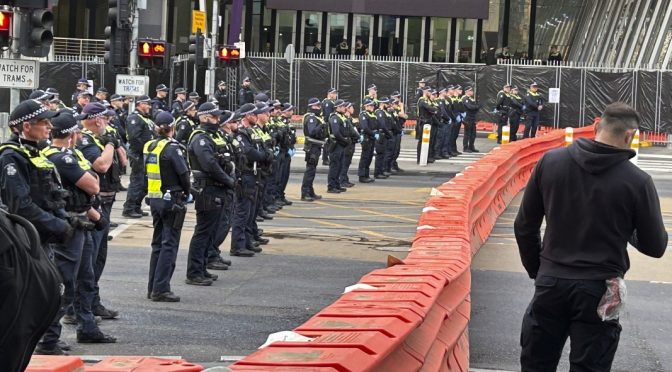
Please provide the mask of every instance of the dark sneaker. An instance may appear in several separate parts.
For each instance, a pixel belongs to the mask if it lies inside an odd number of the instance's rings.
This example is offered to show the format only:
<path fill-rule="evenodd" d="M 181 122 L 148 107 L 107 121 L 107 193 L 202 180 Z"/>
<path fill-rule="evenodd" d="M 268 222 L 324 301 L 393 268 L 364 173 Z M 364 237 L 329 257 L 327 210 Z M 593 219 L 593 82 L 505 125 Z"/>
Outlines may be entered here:
<path fill-rule="evenodd" d="M 269 243 L 270 241 L 271 240 L 259 237 L 255 237 L 255 241 L 257 242 L 261 245 L 265 245 Z"/>
<path fill-rule="evenodd" d="M 57 342 L 57 346 L 61 348 L 62 350 L 66 351 L 70 351 L 71 349 L 71 345 L 70 345 L 66 342 L 62 340 L 60 340 Z"/>
<path fill-rule="evenodd" d="M 313 199 L 318 200 L 322 199 L 322 196 L 314 193 L 314 191 L 311 195 Z"/>
<path fill-rule="evenodd" d="M 213 282 L 219 279 L 217 274 L 213 274 L 209 272 L 206 271 L 204 275 L 205 278 L 208 279 L 212 280 Z"/>
<path fill-rule="evenodd" d="M 206 267 L 211 270 L 228 270 L 229 266 L 222 262 L 217 261 L 213 261 L 213 262 L 208 263 Z"/>
<path fill-rule="evenodd" d="M 231 257 L 232 256 L 241 257 L 253 257 L 255 254 L 256 253 L 247 249 L 242 249 L 244 250 L 238 250 L 230 252 Z"/>
<path fill-rule="evenodd" d="M 116 343 L 116 338 L 105 334 L 99 330 L 92 333 L 84 333 L 77 330 L 77 343 Z"/>
<path fill-rule="evenodd" d="M 119 314 L 119 312 L 117 311 L 108 309 L 101 305 L 99 305 L 93 309 L 93 314 L 102 318 L 107 320 L 112 319 L 118 318 Z"/>
<path fill-rule="evenodd" d="M 213 283 L 213 281 L 204 277 L 197 277 L 193 278 L 186 278 L 185 283 L 189 285 L 202 286 L 211 286 Z"/>
<path fill-rule="evenodd" d="M 119 224 L 115 222 L 111 222 L 110 221 L 109 226 L 111 229 L 115 228 L 119 226 Z"/>
<path fill-rule="evenodd" d="M 273 220 L 274 217 L 267 213 L 263 213 L 259 215 L 261 216 L 259 217 L 262 217 L 262 219 L 267 220 Z"/>
<path fill-rule="evenodd" d="M 264 250 L 256 244 L 246 248 L 249 251 L 256 253 L 260 253 Z"/>
<path fill-rule="evenodd" d="M 255 221 L 258 222 L 263 222 L 265 221 L 264 218 L 260 217 L 262 216 L 257 216 L 256 218 L 255 216 Z"/>
<path fill-rule="evenodd" d="M 301 200 L 301 201 L 310 202 L 312 202 L 316 200 L 311 196 L 303 196 L 302 195 Z"/>
<path fill-rule="evenodd" d="M 38 344 L 33 353 L 33 354 L 38 355 L 68 355 L 68 353 L 57 344 L 46 346 L 39 344 Z"/>
<path fill-rule="evenodd" d="M 151 300 L 155 302 L 180 302 L 180 297 L 176 295 L 172 292 L 163 292 L 165 293 L 153 294 L 151 296 Z"/>
<path fill-rule="evenodd" d="M 290 206 L 294 203 L 290 201 L 285 198 L 284 198 L 280 200 L 282 201 L 281 202 L 286 206 Z"/>
<path fill-rule="evenodd" d="M 332 193 L 337 194 L 341 193 L 340 189 L 329 189 L 328 188 L 327 193 Z"/>
<path fill-rule="evenodd" d="M 370 183 L 375 182 L 375 180 L 371 178 L 367 177 L 359 177 L 359 182 L 362 183 Z"/>
<path fill-rule="evenodd" d="M 475 148 L 472 148 L 470 149 L 472 153 L 477 153 L 481 152 L 479 150 Z"/>
<path fill-rule="evenodd" d="M 135 218 L 133 219 L 142 218 L 143 216 L 143 214 L 135 211 L 123 211 L 122 214 L 123 217 L 130 218 Z"/>
<path fill-rule="evenodd" d="M 64 324 L 71 325 L 77 325 L 78 323 L 77 319 L 75 315 L 70 315 L 66 314 L 61 318 L 61 322 Z"/>

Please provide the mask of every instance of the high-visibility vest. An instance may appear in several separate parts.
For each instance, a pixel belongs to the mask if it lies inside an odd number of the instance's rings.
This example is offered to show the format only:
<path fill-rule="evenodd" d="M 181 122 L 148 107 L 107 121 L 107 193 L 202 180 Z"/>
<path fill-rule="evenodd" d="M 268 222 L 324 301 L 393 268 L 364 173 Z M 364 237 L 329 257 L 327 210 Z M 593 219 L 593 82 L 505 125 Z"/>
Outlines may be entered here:
<path fill-rule="evenodd" d="M 166 145 L 171 141 L 165 138 L 160 140 L 148 141 L 145 145 L 143 151 L 145 162 L 146 173 L 148 178 L 147 187 L 147 198 L 163 198 L 160 165 L 160 157 Z"/>
<path fill-rule="evenodd" d="M 91 164 L 78 149 L 71 149 L 71 150 L 76 158 L 79 166 L 82 170 L 87 171 L 91 170 Z M 40 151 L 47 158 L 52 155 L 62 151 L 58 148 L 52 147 L 48 147 Z"/>

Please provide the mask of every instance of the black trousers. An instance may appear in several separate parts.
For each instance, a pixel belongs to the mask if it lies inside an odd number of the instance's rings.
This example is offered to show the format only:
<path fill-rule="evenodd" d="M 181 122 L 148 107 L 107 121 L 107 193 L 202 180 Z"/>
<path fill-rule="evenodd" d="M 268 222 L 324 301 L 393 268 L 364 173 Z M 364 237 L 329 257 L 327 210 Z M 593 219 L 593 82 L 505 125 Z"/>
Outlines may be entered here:
<path fill-rule="evenodd" d="M 449 143 L 450 151 L 453 152 L 457 152 L 457 140 L 459 136 L 460 129 L 463 123 L 459 121 L 455 121 L 451 126 L 450 131 L 450 138 Z M 465 126 L 465 133 L 466 131 L 466 124 Z"/>
<path fill-rule="evenodd" d="M 352 143 L 347 146 L 344 149 L 343 163 L 339 177 L 340 184 L 345 185 L 350 182 L 348 174 L 349 169 L 352 162 L 352 158 L 353 158 L 355 150 L 355 144 Z"/>
<path fill-rule="evenodd" d="M 108 248 L 108 243 L 107 239 L 109 232 L 109 223 L 102 231 L 92 231 L 91 235 L 94 247 L 92 255 L 93 259 L 95 282 L 95 295 L 92 306 L 93 310 L 101 305 L 99 286 L 99 281 L 105 268 Z M 100 210 L 105 218 L 110 221 L 113 202 L 103 202 L 101 205 Z"/>
<path fill-rule="evenodd" d="M 315 194 L 313 185 L 316 174 L 316 169 L 319 161 L 320 153 L 322 152 L 322 148 L 320 146 L 312 145 L 306 150 L 306 169 L 303 178 L 301 190 L 301 196 L 309 196 Z"/>
<path fill-rule="evenodd" d="M 374 152 L 374 140 L 367 138 L 361 145 L 361 155 L 358 167 L 358 175 L 361 179 L 361 177 L 368 178 L 370 174 L 370 166 L 373 160 Z"/>
<path fill-rule="evenodd" d="M 222 201 L 216 202 L 212 201 L 208 202 L 201 202 L 198 198 L 203 198 L 207 191 L 204 191 L 196 197 L 195 205 L 196 213 L 196 224 L 194 228 L 194 232 L 189 246 L 187 272 L 187 278 L 200 278 L 204 277 L 206 270 L 208 251 L 212 245 L 213 237 L 213 231 L 219 227 L 222 205 Z"/>
<path fill-rule="evenodd" d="M 141 154 L 139 158 L 129 157 L 131 167 L 130 182 L 128 187 L 126 200 L 124 204 L 124 211 L 140 211 L 143 198 L 147 195 L 146 190 L 145 167 Z"/>
<path fill-rule="evenodd" d="M 236 188 L 231 227 L 232 234 L 231 245 L 231 252 L 241 251 L 252 245 L 253 234 L 252 233 L 252 226 L 250 223 L 250 219 L 254 220 L 256 216 L 256 210 L 254 210 L 254 200 L 256 197 L 256 179 L 254 175 L 249 173 L 243 173 L 241 176 L 241 182 Z"/>
<path fill-rule="evenodd" d="M 497 143 L 501 144 L 502 140 L 503 127 L 508 124 L 508 117 L 509 117 L 508 113 L 504 113 L 500 112 L 498 123 L 497 134 Z"/>
<path fill-rule="evenodd" d="M 539 126 L 540 116 L 539 112 L 536 112 L 527 114 L 527 119 L 523 138 L 535 138 L 538 127 Z"/>
<path fill-rule="evenodd" d="M 331 150 L 330 155 L 330 159 L 328 177 L 328 189 L 340 189 L 340 178 L 343 165 L 344 155 L 344 147 L 340 144 L 337 143 Z"/>
<path fill-rule="evenodd" d="M 177 254 L 181 235 L 181 231 L 173 227 L 176 218 L 184 221 L 184 215 L 177 214 L 171 210 L 174 202 L 152 197 L 150 204 L 154 230 L 151 245 L 151 249 L 148 286 L 148 293 L 153 294 L 159 294 L 171 291 L 170 282 L 175 269 Z"/>
<path fill-rule="evenodd" d="M 475 119 L 466 119 L 464 122 L 464 127 L 463 146 L 464 150 L 469 149 L 473 150 L 476 137 L 476 124 Z"/>
<path fill-rule="evenodd" d="M 535 294 L 524 315 L 521 333 L 521 368 L 522 372 L 543 371 L 555 371 L 568 336 L 571 342 L 570 361 L 570 371 L 610 371 L 617 348 L 621 330 L 618 320 L 610 321 L 602 321 L 597 314 L 597 308 L 601 298 L 606 290 L 605 280 L 572 280 L 545 276 L 535 279 Z"/>
<path fill-rule="evenodd" d="M 381 138 L 380 136 L 377 142 L 376 140 L 374 147 L 375 147 L 375 161 L 374 176 L 382 175 L 385 171 L 385 159 L 388 139 L 381 134 Z"/>
<path fill-rule="evenodd" d="M 230 231 L 233 212 L 234 198 L 234 191 L 227 191 L 223 198 L 224 202 L 220 211 L 219 224 L 217 228 L 213 230 L 212 244 L 208 252 L 208 263 L 216 261 L 220 258 L 221 251 L 219 247 L 226 239 Z"/>
<path fill-rule="evenodd" d="M 521 120 L 520 114 L 514 112 L 512 113 L 511 113 L 509 117 L 510 127 L 510 141 L 513 142 L 517 140 L 518 140 L 517 135 L 519 129 L 519 125 Z"/>

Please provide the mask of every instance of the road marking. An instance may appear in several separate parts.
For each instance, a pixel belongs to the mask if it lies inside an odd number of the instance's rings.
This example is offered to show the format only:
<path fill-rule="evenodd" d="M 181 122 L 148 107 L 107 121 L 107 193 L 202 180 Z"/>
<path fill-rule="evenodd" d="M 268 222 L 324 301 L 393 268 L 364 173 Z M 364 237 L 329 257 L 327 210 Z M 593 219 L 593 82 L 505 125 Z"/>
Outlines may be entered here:
<path fill-rule="evenodd" d="M 123 223 L 119 223 L 119 226 L 110 231 L 108 235 L 112 237 L 113 239 L 120 235 L 121 234 L 130 227 L 137 224 L 142 219 L 126 219 Z"/>
<path fill-rule="evenodd" d="M 650 281 L 651 284 L 672 284 L 672 282 L 660 281 Z"/>
<path fill-rule="evenodd" d="M 245 358 L 245 356 L 221 356 L 220 359 L 221 362 L 236 362 L 241 360 Z"/>
<path fill-rule="evenodd" d="M 389 214 L 381 212 L 371 211 L 373 210 L 361 209 L 356 209 L 359 211 L 379 216 L 392 218 L 397 219 L 404 221 L 416 223 L 419 222 L 417 218 L 413 219 L 405 217 L 399 215 Z"/>
<path fill-rule="evenodd" d="M 326 226 L 348 230 L 352 230 L 361 232 L 361 233 L 379 238 L 393 240 L 398 240 L 398 239 L 378 233 L 371 231 L 365 230 L 361 230 L 358 228 L 330 222 L 311 218 L 307 218 L 308 221 L 312 222 Z M 297 218 L 306 218 L 301 216 L 291 214 L 284 212 L 278 212 L 279 215 Z"/>

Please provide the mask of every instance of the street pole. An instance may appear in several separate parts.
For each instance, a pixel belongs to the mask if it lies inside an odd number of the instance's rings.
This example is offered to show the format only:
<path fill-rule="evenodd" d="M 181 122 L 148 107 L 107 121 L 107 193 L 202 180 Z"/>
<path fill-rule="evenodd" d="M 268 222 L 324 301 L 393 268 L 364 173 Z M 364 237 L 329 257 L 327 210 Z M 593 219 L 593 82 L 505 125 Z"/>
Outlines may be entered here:
<path fill-rule="evenodd" d="M 215 0 L 212 2 L 213 6 L 212 11 L 211 34 L 211 47 L 210 60 L 209 73 L 206 80 L 205 85 L 206 83 L 205 89 L 208 94 L 208 98 L 213 97 L 215 92 L 216 70 L 216 47 L 219 25 L 219 10 L 218 8 L 219 4 L 219 0 Z"/>
<path fill-rule="evenodd" d="M 131 41 L 130 58 L 129 75 L 136 75 L 137 71 L 137 43 L 139 32 L 139 10 L 137 0 L 133 2 L 133 11 L 132 32 Z M 131 113 L 135 111 L 135 100 L 131 100 L 129 104 L 129 112 Z"/>
<path fill-rule="evenodd" d="M 12 20 L 12 33 L 13 33 L 10 52 L 10 59 L 20 59 L 21 55 L 19 50 L 20 38 L 19 39 L 21 22 L 20 21 L 20 8 L 14 8 Z M 20 90 L 13 87 L 10 91 L 10 106 L 9 108 L 10 114 L 16 106 L 20 103 Z"/>

